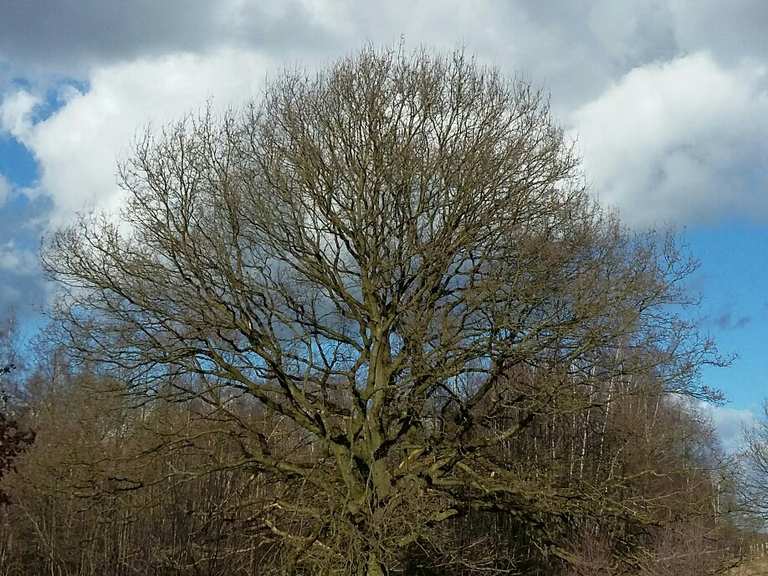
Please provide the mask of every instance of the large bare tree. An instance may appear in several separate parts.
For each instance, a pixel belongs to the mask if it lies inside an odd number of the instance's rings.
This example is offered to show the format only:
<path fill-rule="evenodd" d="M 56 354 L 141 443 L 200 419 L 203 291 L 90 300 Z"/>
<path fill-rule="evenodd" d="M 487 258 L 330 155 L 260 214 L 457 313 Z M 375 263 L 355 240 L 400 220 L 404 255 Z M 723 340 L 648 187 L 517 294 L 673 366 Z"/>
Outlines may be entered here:
<path fill-rule="evenodd" d="M 135 391 L 146 398 L 197 399 L 210 418 L 233 423 L 241 458 L 225 465 L 274 475 L 295 486 L 262 511 L 263 525 L 295 551 L 294 562 L 312 573 L 356 573 L 376 576 L 403 569 L 410 548 L 434 549 L 430 533 L 471 513 L 503 513 L 531 533 L 542 549 L 560 555 L 556 534 L 576 518 L 597 514 L 640 517 L 629 505 L 605 501 L 606 490 L 585 482 L 570 482 L 502 457 L 536 419 L 594 409 L 637 374 L 650 375 L 679 393 L 702 394 L 693 377 L 712 351 L 669 307 L 686 299 L 680 284 L 692 267 L 671 245 L 653 236 L 632 236 L 587 197 L 572 149 L 550 117 L 546 98 L 523 81 L 510 81 L 459 52 L 445 56 L 366 49 L 316 74 L 286 72 L 270 82 L 262 99 L 241 111 L 197 116 L 142 139 L 119 173 L 128 200 L 118 219 L 91 215 L 51 237 L 43 255 L 48 272 L 67 287 L 58 308 L 73 352 L 129 378 Z M 282 419 L 291 430 L 292 444 L 281 446 L 238 409 L 244 401 Z M 441 551 L 446 562 L 469 562 L 460 547 Z"/>

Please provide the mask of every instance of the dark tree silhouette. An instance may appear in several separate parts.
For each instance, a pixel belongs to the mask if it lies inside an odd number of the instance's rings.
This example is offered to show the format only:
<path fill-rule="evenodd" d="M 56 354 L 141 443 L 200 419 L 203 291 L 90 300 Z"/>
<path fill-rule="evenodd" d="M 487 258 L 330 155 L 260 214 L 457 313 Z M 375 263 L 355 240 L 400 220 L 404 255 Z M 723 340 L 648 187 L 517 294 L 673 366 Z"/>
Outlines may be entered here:
<path fill-rule="evenodd" d="M 16 458 L 20 455 L 23 450 L 33 442 L 34 438 L 34 434 L 30 431 L 23 430 L 17 421 L 0 411 L 0 479 L 11 469 Z M 0 376 L 4 376 L 11 373 L 15 368 L 14 363 L 0 368 Z M 0 504 L 7 503 L 7 495 L 0 490 Z M 7 404 L 7 398 L 3 398 L 3 405 Z M 4 405 L 0 409 L 5 409 Z"/>

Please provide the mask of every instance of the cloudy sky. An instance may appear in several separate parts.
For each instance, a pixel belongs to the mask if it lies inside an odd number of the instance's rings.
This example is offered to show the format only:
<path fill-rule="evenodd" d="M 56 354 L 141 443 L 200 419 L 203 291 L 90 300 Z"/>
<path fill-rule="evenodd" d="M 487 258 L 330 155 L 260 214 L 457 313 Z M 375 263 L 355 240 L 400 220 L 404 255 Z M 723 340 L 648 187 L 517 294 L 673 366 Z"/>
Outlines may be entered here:
<path fill-rule="evenodd" d="M 50 294 L 38 272 L 37 251 L 42 234 L 84 209 L 116 207 L 115 162 L 126 155 L 132 139 L 148 125 L 160 126 L 210 101 L 222 107 L 256 97 L 266 78 L 284 66 L 318 67 L 369 42 L 378 45 L 404 44 L 444 50 L 458 47 L 550 91 L 553 111 L 578 145 L 592 192 L 634 227 L 676 228 L 702 266 L 690 285 L 702 295 L 701 325 L 717 339 L 723 352 L 740 355 L 731 369 L 705 372 L 706 383 L 724 389 L 732 403 L 712 413 L 727 435 L 756 412 L 768 392 L 768 291 L 768 34 L 768 4 L 763 0 L 713 0 L 471 0 L 389 0 L 385 2 L 350 0 L 133 0 L 0 0 L 0 313 L 14 308 L 31 325 Z"/>

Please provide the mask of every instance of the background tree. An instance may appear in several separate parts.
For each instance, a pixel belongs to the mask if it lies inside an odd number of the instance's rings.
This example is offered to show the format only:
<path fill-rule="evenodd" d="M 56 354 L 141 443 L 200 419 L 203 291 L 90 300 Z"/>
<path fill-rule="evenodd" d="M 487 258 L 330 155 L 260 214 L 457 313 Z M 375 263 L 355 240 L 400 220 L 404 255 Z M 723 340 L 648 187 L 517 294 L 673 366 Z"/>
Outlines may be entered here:
<path fill-rule="evenodd" d="M 236 449 L 211 466 L 271 475 L 292 489 L 275 495 L 259 519 L 290 553 L 284 563 L 307 573 L 354 573 L 378 575 L 405 569 L 417 549 L 425 566 L 439 557 L 449 560 L 439 570 L 515 570 L 521 555 L 505 544 L 476 559 L 471 554 L 486 537 L 436 540 L 446 525 L 472 536 L 464 521 L 478 514 L 503 517 L 532 562 L 572 561 L 565 543 L 585 522 L 626 524 L 624 544 L 610 553 L 628 558 L 653 517 L 643 502 L 615 499 L 627 477 L 617 474 L 605 446 L 611 403 L 639 377 L 653 377 L 661 391 L 706 397 L 695 378 L 700 363 L 713 360 L 712 349 L 669 306 L 687 302 L 681 283 L 693 267 L 668 241 L 630 234 L 590 201 L 582 185 L 577 162 L 540 93 L 458 53 L 447 56 L 366 49 L 318 74 L 286 73 L 270 83 L 262 100 L 243 111 L 192 118 L 140 142 L 120 172 L 128 203 L 117 221 L 96 215 L 58 233 L 47 245 L 43 260 L 50 275 L 68 287 L 57 308 L 73 354 L 111 371 L 139 397 L 197 403 L 196 413 L 215 423 Z M 542 450 L 552 455 L 546 468 L 517 458 L 522 443 L 539 442 L 548 426 L 550 442 L 527 451 L 529 459 Z M 282 434 L 267 434 L 254 414 L 283 421 Z"/>
<path fill-rule="evenodd" d="M 74 369 L 52 350 L 22 384 L 28 391 L 24 424 L 37 430 L 36 442 L 17 460 L 16 470 L 0 482 L 14 504 L 0 510 L 0 575 L 55 573 L 70 576 L 106 574 L 136 575 L 154 574 L 230 576 L 254 574 L 285 574 L 294 551 L 270 526 L 278 500 L 299 505 L 316 503 L 317 494 L 296 482 L 238 465 L 237 424 L 210 415 L 198 401 L 138 405 L 120 382 L 85 369 Z M 432 527 L 422 546 L 411 548 L 402 568 L 406 573 L 468 574 L 491 571 L 506 563 L 520 573 L 546 575 L 678 574 L 682 576 L 724 573 L 750 546 L 750 534 L 737 528 L 728 509 L 731 492 L 720 475 L 723 468 L 705 424 L 684 403 L 665 400 L 656 382 L 647 381 L 614 393 L 605 425 L 601 419 L 604 407 L 592 407 L 593 413 L 540 418 L 515 441 L 501 445 L 498 456 L 511 468 L 534 469 L 540 477 L 556 477 L 563 485 L 576 480 L 609 490 L 604 500 L 642 511 L 649 518 L 640 534 L 614 514 L 579 519 L 560 543 L 570 560 L 566 570 L 556 558 L 543 558 L 516 515 L 500 511 L 475 511 Z M 279 417 L 270 418 L 255 406 L 241 405 L 231 408 L 283 450 L 321 466 L 319 453 Z M 586 424 L 588 440 L 584 457 L 572 446 L 582 447 Z M 627 549 L 627 538 L 633 538 L 641 544 Z"/>
<path fill-rule="evenodd" d="M 23 429 L 14 417 L 12 401 L 13 397 L 12 393 L 15 389 L 11 382 L 12 373 L 16 370 L 18 361 L 13 344 L 15 323 L 12 317 L 8 317 L 0 325 L 0 479 L 11 470 L 15 460 L 20 454 L 34 439 L 33 433 Z M 7 504 L 7 495 L 0 489 L 0 505 Z"/>
<path fill-rule="evenodd" d="M 766 482 L 768 478 L 768 403 L 764 403 L 762 414 L 749 425 L 745 425 L 742 432 L 744 448 L 741 455 L 741 465 L 740 502 L 751 515 L 753 520 L 758 520 L 763 528 L 768 514 L 768 490 Z"/>

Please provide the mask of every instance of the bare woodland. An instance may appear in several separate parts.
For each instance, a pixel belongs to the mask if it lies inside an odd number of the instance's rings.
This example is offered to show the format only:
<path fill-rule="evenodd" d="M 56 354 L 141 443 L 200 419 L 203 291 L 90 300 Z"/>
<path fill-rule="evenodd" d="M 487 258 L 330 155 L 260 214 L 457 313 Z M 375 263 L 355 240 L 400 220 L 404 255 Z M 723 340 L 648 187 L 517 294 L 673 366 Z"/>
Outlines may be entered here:
<path fill-rule="evenodd" d="M 695 303 L 685 284 L 695 265 L 668 235 L 631 232 L 590 197 L 572 147 L 550 115 L 546 95 L 466 56 L 366 49 L 317 73 L 287 72 L 270 82 L 261 99 L 224 115 L 209 111 L 143 137 L 119 172 L 127 203 L 119 216 L 91 214 L 47 239 L 42 256 L 45 269 L 62 290 L 35 362 L 9 361 L 2 377 L 11 397 L 0 425 L 0 486 L 8 498 L 0 523 L 0 574 L 366 575 L 724 575 L 758 536 L 745 511 L 759 493 L 723 455 L 708 423 L 695 409 L 696 402 L 720 400 L 698 377 L 701 365 L 724 362 L 684 311 Z M 764 458 L 766 439 L 754 432 L 754 453 Z"/>

